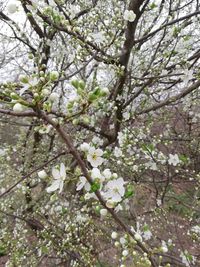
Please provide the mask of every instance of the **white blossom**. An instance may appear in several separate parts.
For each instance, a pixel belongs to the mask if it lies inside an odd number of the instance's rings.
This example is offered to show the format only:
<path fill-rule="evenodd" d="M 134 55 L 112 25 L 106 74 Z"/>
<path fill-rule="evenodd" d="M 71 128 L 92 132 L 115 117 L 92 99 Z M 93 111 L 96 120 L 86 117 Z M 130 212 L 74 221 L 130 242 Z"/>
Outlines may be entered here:
<path fill-rule="evenodd" d="M 84 188 L 87 192 L 90 191 L 91 186 L 90 185 L 86 178 L 84 176 L 80 176 L 79 181 L 77 185 L 76 190 L 79 191 Z"/>
<path fill-rule="evenodd" d="M 71 19 L 73 19 L 76 15 L 78 13 L 81 11 L 80 6 L 76 5 L 70 5 L 69 10 Z"/>
<path fill-rule="evenodd" d="M 142 235 L 145 240 L 147 240 L 151 239 L 152 235 L 152 232 L 149 230 L 145 230 L 147 231 L 144 231 L 143 235 Z"/>
<path fill-rule="evenodd" d="M 169 163 L 171 165 L 175 166 L 179 164 L 180 162 L 178 155 L 176 153 L 175 155 L 169 154 L 168 164 Z"/>
<path fill-rule="evenodd" d="M 94 181 L 95 180 L 97 179 L 99 183 L 100 181 L 100 183 L 104 182 L 105 178 L 101 173 L 99 169 L 97 168 L 93 168 L 91 172 L 91 177 Z"/>
<path fill-rule="evenodd" d="M 135 233 L 134 237 L 136 241 L 140 241 L 141 242 L 142 241 L 142 237 L 139 233 Z"/>
<path fill-rule="evenodd" d="M 80 145 L 80 150 L 84 152 L 88 152 L 88 151 L 90 147 L 91 146 L 87 143 L 85 142 Z"/>
<path fill-rule="evenodd" d="M 58 169 L 54 167 L 52 170 L 52 175 L 54 179 L 54 180 L 51 186 L 50 186 L 46 189 L 48 193 L 55 191 L 58 189 L 59 189 L 59 193 L 61 193 L 63 189 L 64 183 L 65 178 L 66 180 L 66 171 L 65 166 L 62 162 L 60 165 L 59 171 Z"/>
<path fill-rule="evenodd" d="M 108 212 L 107 209 L 101 209 L 100 212 L 101 216 L 104 217 L 106 216 Z"/>
<path fill-rule="evenodd" d="M 117 178 L 119 179 L 112 180 L 108 182 L 106 186 L 107 190 L 104 194 L 104 197 L 107 199 L 109 199 L 116 203 L 121 201 L 123 196 L 124 196 L 125 192 L 125 187 L 123 186 L 127 183 L 122 179 L 124 178 Z"/>
<path fill-rule="evenodd" d="M 88 151 L 87 159 L 92 166 L 92 167 L 96 167 L 100 166 L 103 162 L 104 160 L 101 156 L 103 155 L 103 151 L 100 149 L 95 149 L 94 147 L 90 147 Z"/>
<path fill-rule="evenodd" d="M 121 157 L 122 156 L 122 152 L 120 148 L 116 147 L 115 146 L 114 152 L 114 156 L 117 157 Z"/>
<path fill-rule="evenodd" d="M 8 13 L 13 14 L 17 12 L 18 11 L 18 7 L 16 3 L 11 3 L 7 5 L 7 9 Z"/>
<path fill-rule="evenodd" d="M 123 249 L 122 254 L 124 257 L 128 256 L 129 252 L 128 250 L 124 250 Z"/>
<path fill-rule="evenodd" d="M 134 21 L 136 17 L 135 13 L 131 10 L 125 10 L 124 15 L 124 20 L 126 20 L 130 22 L 133 22 Z"/>
<path fill-rule="evenodd" d="M 111 169 L 106 169 L 101 173 L 104 175 L 105 179 L 110 179 L 112 175 L 111 171 L 109 170 Z"/>
<path fill-rule="evenodd" d="M 117 239 L 118 235 L 117 232 L 112 232 L 111 237 L 113 239 Z"/>
<path fill-rule="evenodd" d="M 49 100 L 53 102 L 58 100 L 59 98 L 59 94 L 55 92 L 54 92 L 50 94 L 49 99 Z"/>
<path fill-rule="evenodd" d="M 97 32 L 99 33 L 95 33 L 90 36 L 94 39 L 95 43 L 99 44 L 98 45 L 105 42 L 106 40 L 106 39 L 103 33 L 101 32 Z"/>

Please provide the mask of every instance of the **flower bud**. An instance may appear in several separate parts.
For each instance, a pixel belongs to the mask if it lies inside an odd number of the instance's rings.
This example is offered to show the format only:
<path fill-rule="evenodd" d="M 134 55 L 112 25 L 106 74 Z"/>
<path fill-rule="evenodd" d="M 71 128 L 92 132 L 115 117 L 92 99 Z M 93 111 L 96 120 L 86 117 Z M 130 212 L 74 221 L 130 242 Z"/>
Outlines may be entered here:
<path fill-rule="evenodd" d="M 111 237 L 113 239 L 117 239 L 118 235 L 117 232 L 112 232 Z"/>
<path fill-rule="evenodd" d="M 101 209 L 100 212 L 101 216 L 105 217 L 106 216 L 108 212 L 107 209 Z"/>
<path fill-rule="evenodd" d="M 24 110 L 23 104 L 22 106 L 20 103 L 16 103 L 13 107 L 13 111 L 16 112 L 23 112 Z"/>
<path fill-rule="evenodd" d="M 38 172 L 38 177 L 42 179 L 44 179 L 48 177 L 47 172 L 46 174 L 45 170 L 42 170 Z"/>
<path fill-rule="evenodd" d="M 56 71 L 52 71 L 50 74 L 50 79 L 51 81 L 55 81 L 58 80 L 59 76 L 59 73 Z"/>

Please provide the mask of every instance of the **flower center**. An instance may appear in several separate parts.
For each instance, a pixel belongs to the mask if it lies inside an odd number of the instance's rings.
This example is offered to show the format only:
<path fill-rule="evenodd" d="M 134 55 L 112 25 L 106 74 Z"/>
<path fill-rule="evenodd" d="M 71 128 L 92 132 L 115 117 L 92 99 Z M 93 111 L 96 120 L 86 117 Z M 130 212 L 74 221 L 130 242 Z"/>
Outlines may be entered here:
<path fill-rule="evenodd" d="M 92 156 L 93 160 L 97 160 L 97 156 L 95 152 Z"/>

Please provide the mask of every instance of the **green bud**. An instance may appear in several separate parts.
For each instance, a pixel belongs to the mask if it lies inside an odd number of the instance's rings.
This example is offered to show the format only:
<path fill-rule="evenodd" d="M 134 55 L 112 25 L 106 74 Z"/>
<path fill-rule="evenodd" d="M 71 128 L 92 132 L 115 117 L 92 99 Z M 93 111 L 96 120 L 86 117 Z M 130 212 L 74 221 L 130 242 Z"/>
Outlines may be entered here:
<path fill-rule="evenodd" d="M 85 88 L 85 82 L 82 80 L 80 80 L 79 82 L 79 86 L 83 91 Z"/>
<path fill-rule="evenodd" d="M 11 98 L 15 100 L 19 99 L 19 97 L 16 93 L 12 92 L 10 95 Z"/>
<path fill-rule="evenodd" d="M 28 76 L 20 75 L 19 78 L 20 82 L 22 82 L 22 83 L 26 84 L 30 81 L 29 80 Z"/>
<path fill-rule="evenodd" d="M 79 86 L 79 81 L 78 80 L 73 80 L 71 83 L 77 90 Z"/>
<path fill-rule="evenodd" d="M 50 74 L 50 79 L 51 81 L 55 81 L 58 80 L 59 76 L 59 73 L 56 71 L 52 71 Z"/>

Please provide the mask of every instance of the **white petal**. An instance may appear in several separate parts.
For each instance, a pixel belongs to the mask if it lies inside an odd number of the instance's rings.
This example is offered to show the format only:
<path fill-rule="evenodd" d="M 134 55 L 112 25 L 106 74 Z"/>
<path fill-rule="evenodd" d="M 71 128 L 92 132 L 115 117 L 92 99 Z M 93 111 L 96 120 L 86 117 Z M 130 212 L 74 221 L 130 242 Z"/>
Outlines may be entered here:
<path fill-rule="evenodd" d="M 103 150 L 99 149 L 96 149 L 95 154 L 99 157 L 101 157 L 103 154 Z"/>
<path fill-rule="evenodd" d="M 96 178 L 100 178 L 101 176 L 100 170 L 97 168 L 93 168 L 91 174 L 91 176 L 94 180 Z"/>
<path fill-rule="evenodd" d="M 80 179 L 80 181 L 78 182 L 76 190 L 79 191 L 83 188 L 86 183 L 86 181 L 87 181 L 85 177 L 81 176 Z"/>
<path fill-rule="evenodd" d="M 115 202 L 120 202 L 122 200 L 121 196 L 117 193 L 115 193 L 112 197 L 112 201 Z"/>
<path fill-rule="evenodd" d="M 60 181 L 58 180 L 54 180 L 56 181 L 53 181 L 52 185 L 47 188 L 46 190 L 49 194 L 50 193 L 57 190 L 58 189 L 60 185 Z"/>
<path fill-rule="evenodd" d="M 59 187 L 59 193 L 61 193 L 63 189 L 64 183 L 64 181 L 62 180 L 60 180 Z"/>
<path fill-rule="evenodd" d="M 66 171 L 65 166 L 62 162 L 60 165 L 60 175 L 63 179 L 63 181 L 66 177 Z"/>
<path fill-rule="evenodd" d="M 93 153 L 94 155 L 95 149 L 94 147 L 90 147 L 88 151 L 88 154 L 92 155 Z"/>
<path fill-rule="evenodd" d="M 124 187 L 120 187 L 122 188 L 119 188 L 119 194 L 122 196 L 124 196 L 125 192 L 125 188 Z"/>
<path fill-rule="evenodd" d="M 111 171 L 109 169 L 105 169 L 103 172 L 103 176 L 104 175 L 106 179 L 110 179 L 112 175 Z"/>
<path fill-rule="evenodd" d="M 54 168 L 52 170 L 52 174 L 55 180 L 56 179 L 60 179 L 60 171 L 59 173 L 58 169 Z"/>
<path fill-rule="evenodd" d="M 91 186 L 87 181 L 84 186 L 85 189 L 88 193 L 90 191 L 91 187 Z"/>

